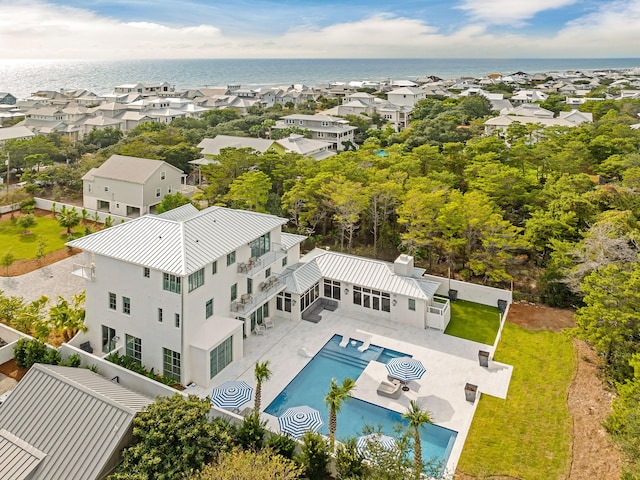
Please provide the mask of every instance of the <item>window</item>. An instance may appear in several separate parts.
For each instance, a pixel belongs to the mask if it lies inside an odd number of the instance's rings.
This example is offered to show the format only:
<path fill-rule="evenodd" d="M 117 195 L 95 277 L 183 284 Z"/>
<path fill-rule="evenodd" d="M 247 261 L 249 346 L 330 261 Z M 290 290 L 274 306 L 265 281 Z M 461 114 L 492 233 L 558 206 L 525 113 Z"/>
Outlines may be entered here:
<path fill-rule="evenodd" d="M 181 366 L 180 353 L 170 350 L 166 348 L 163 348 L 163 375 L 167 377 L 171 378 L 177 382 L 181 382 Z"/>
<path fill-rule="evenodd" d="M 91 184 L 87 184 L 88 188 L 88 192 L 92 192 L 92 186 Z"/>
<path fill-rule="evenodd" d="M 205 306 L 205 318 L 210 318 L 213 314 L 213 299 L 210 299 L 206 301 Z"/>
<path fill-rule="evenodd" d="M 188 279 L 189 291 L 190 292 L 203 285 L 204 283 L 204 268 L 189 275 Z"/>
<path fill-rule="evenodd" d="M 270 267 L 265 270 L 265 278 L 269 278 L 271 275 L 271 267 Z"/>
<path fill-rule="evenodd" d="M 217 272 L 217 261 L 214 261 L 212 264 L 212 275 L 215 275 Z"/>
<path fill-rule="evenodd" d="M 292 301 L 290 293 L 280 292 L 276 298 L 276 310 L 282 311 L 291 312 Z"/>
<path fill-rule="evenodd" d="M 108 295 L 109 299 L 109 309 L 114 310 L 118 309 L 117 308 L 117 305 L 116 294 L 111 292 L 110 291 Z"/>
<path fill-rule="evenodd" d="M 157 318 L 158 316 L 158 322 L 161 323 L 163 322 L 163 310 L 162 308 L 158 308 L 158 313 Z"/>
<path fill-rule="evenodd" d="M 285 267 L 286 266 L 288 261 L 288 257 L 285 256 L 282 260 L 282 267 Z"/>
<path fill-rule="evenodd" d="M 318 138 L 324 138 L 324 132 L 316 132 L 317 139 Z"/>
<path fill-rule="evenodd" d="M 116 339 L 115 341 L 116 333 L 115 329 L 102 325 L 102 353 L 108 353 L 115 349 L 116 345 Z"/>
<path fill-rule="evenodd" d="M 341 282 L 325 279 L 324 282 L 324 297 L 331 298 L 337 300 L 341 299 Z"/>
<path fill-rule="evenodd" d="M 247 292 L 248 294 L 252 294 L 253 293 L 252 289 L 253 281 L 251 278 L 247 278 Z"/>
<path fill-rule="evenodd" d="M 167 190 L 168 194 L 171 194 L 172 192 L 172 187 L 173 186 L 169 185 Z"/>
<path fill-rule="evenodd" d="M 129 315 L 130 315 L 131 311 L 131 305 L 130 298 L 128 297 L 123 296 L 122 299 L 123 304 L 122 309 L 123 313 Z"/>
<path fill-rule="evenodd" d="M 165 273 L 163 275 L 163 290 L 169 291 L 175 293 L 181 293 L 181 277 Z"/>
<path fill-rule="evenodd" d="M 374 310 L 390 312 L 390 295 L 389 293 L 353 285 L 353 302 L 355 305 L 359 305 L 366 308 L 370 308 Z"/>
<path fill-rule="evenodd" d="M 234 251 L 227 255 L 227 266 L 229 266 L 236 262 L 236 252 Z"/>
<path fill-rule="evenodd" d="M 175 313 L 174 322 L 176 328 L 179 328 L 180 326 L 180 315 L 179 313 Z"/>
<path fill-rule="evenodd" d="M 125 339 L 126 337 L 126 356 L 130 358 L 136 362 L 140 364 L 142 359 L 141 348 L 141 339 L 130 335 L 126 334 Z"/>
<path fill-rule="evenodd" d="M 237 283 L 234 284 L 230 286 L 230 297 L 231 301 L 235 301 L 237 298 Z"/>
<path fill-rule="evenodd" d="M 408 301 L 408 309 L 414 311 L 416 310 L 416 306 L 415 299 L 409 298 Z"/>
<path fill-rule="evenodd" d="M 166 178 L 166 171 L 162 171 L 160 177 L 161 180 L 165 180 Z"/>
<path fill-rule="evenodd" d="M 319 291 L 319 283 L 316 284 L 309 288 L 305 293 L 301 295 L 300 302 L 301 300 L 301 313 L 307 308 L 320 296 Z"/>
<path fill-rule="evenodd" d="M 161 190 L 160 188 L 156 188 L 155 196 L 158 197 L 162 196 L 161 195 Z"/>
<path fill-rule="evenodd" d="M 104 189 L 105 192 L 109 192 L 109 186 L 105 186 Z"/>
<path fill-rule="evenodd" d="M 150 278 L 150 269 L 146 267 L 144 267 L 143 270 L 143 277 L 148 278 Z"/>
<path fill-rule="evenodd" d="M 210 352 L 210 378 L 212 378 L 220 372 L 224 368 L 232 362 L 232 343 L 233 337 L 229 337 Z"/>
<path fill-rule="evenodd" d="M 254 240 L 249 244 L 251 251 L 251 257 L 255 257 L 258 258 L 266 253 L 270 252 L 270 233 L 266 233 L 266 234 Z"/>

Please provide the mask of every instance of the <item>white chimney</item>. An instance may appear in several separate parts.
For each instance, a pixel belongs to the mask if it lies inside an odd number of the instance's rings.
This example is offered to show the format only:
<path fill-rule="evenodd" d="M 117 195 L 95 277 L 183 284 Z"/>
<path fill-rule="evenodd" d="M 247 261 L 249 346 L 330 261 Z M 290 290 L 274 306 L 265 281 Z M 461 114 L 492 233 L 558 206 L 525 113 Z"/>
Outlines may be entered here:
<path fill-rule="evenodd" d="M 410 255 L 405 254 L 401 254 L 394 262 L 394 272 L 398 275 L 409 276 L 413 276 L 414 262 L 414 257 Z"/>

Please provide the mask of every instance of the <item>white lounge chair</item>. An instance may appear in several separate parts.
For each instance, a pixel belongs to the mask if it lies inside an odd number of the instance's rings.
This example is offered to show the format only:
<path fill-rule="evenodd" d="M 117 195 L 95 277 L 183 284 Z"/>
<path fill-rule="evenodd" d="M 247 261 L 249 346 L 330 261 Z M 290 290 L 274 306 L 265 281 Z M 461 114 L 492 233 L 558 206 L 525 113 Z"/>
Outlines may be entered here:
<path fill-rule="evenodd" d="M 342 338 L 341 342 L 339 343 L 339 347 L 346 348 L 350 340 L 350 337 L 346 335 L 343 335 Z"/>
<path fill-rule="evenodd" d="M 303 346 L 298 349 L 298 354 L 301 356 L 309 358 L 313 357 L 313 356 L 305 346 Z"/>
<path fill-rule="evenodd" d="M 382 381 L 377 389 L 377 394 L 383 396 L 390 398 L 396 399 L 400 397 L 401 393 L 402 386 L 399 381 L 395 381 L 390 383 L 386 381 Z"/>
<path fill-rule="evenodd" d="M 274 328 L 274 322 L 270 317 L 266 317 L 263 321 L 263 325 L 264 325 L 266 329 L 273 328 Z"/>
<path fill-rule="evenodd" d="M 266 331 L 266 327 L 263 325 L 258 324 L 255 326 L 254 333 L 257 335 L 264 335 L 264 334 Z"/>
<path fill-rule="evenodd" d="M 370 339 L 365 340 L 367 341 L 362 342 L 364 343 L 357 349 L 361 352 L 365 352 L 370 347 L 371 341 Z"/>

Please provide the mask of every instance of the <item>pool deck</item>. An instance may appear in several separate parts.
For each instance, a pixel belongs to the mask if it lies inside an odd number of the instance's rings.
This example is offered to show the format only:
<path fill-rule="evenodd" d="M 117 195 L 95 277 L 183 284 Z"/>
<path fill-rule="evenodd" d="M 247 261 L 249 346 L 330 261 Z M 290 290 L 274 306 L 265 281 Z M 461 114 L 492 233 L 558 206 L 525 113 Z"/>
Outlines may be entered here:
<path fill-rule="evenodd" d="M 371 344 L 407 353 L 422 361 L 427 371 L 420 380 L 408 382 L 409 390 L 396 399 L 379 396 L 376 392 L 378 386 L 387 376 L 386 366 L 378 362 L 371 362 L 357 380 L 353 397 L 402 413 L 406 410 L 410 400 L 414 400 L 433 414 L 434 423 L 457 432 L 457 437 L 446 468 L 446 472 L 454 472 L 462 451 L 478 402 L 466 402 L 464 389 L 467 382 L 478 386 L 478 392 L 506 399 L 512 371 L 512 366 L 489 361 L 489 368 L 479 366 L 478 350 L 493 351 L 489 346 L 447 335 L 435 330 L 412 327 L 373 317 L 345 315 L 339 309 L 335 312 L 323 311 L 321 321 L 317 324 L 305 321 L 296 322 L 274 317 L 275 327 L 267 330 L 265 335 L 248 337 L 244 342 L 244 357 L 228 366 L 214 378 L 207 389 L 193 385 L 185 391 L 203 397 L 210 394 L 212 388 L 228 380 L 243 380 L 255 386 L 253 371 L 256 362 L 269 360 L 273 375 L 262 387 L 262 409 L 266 408 L 309 361 L 310 357 L 301 354 L 303 349 L 313 357 L 334 334 L 347 335 L 353 339 L 363 341 L 370 339 Z M 277 418 L 263 413 L 270 429 L 278 431 Z M 253 406 L 249 402 L 245 407 Z"/>

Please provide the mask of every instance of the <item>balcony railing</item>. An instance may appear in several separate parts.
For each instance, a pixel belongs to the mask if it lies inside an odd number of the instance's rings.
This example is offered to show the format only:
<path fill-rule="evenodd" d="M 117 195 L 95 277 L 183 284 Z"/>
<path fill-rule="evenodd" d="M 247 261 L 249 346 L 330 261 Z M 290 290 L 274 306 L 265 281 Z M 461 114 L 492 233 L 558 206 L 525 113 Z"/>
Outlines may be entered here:
<path fill-rule="evenodd" d="M 231 302 L 230 309 L 233 312 L 243 313 L 247 314 L 273 297 L 284 289 L 286 285 L 275 276 L 273 276 L 258 285 L 257 291 L 253 294 L 242 294 L 238 300 Z"/>
<path fill-rule="evenodd" d="M 82 264 L 73 264 L 72 269 L 72 274 L 79 277 L 89 280 L 95 280 L 95 264 L 88 265 Z"/>
<path fill-rule="evenodd" d="M 252 277 L 267 268 L 286 255 L 286 251 L 282 249 L 280 244 L 272 243 L 270 251 L 259 257 L 252 257 L 246 262 L 239 262 L 237 269 L 238 273 L 245 274 L 248 276 Z"/>

